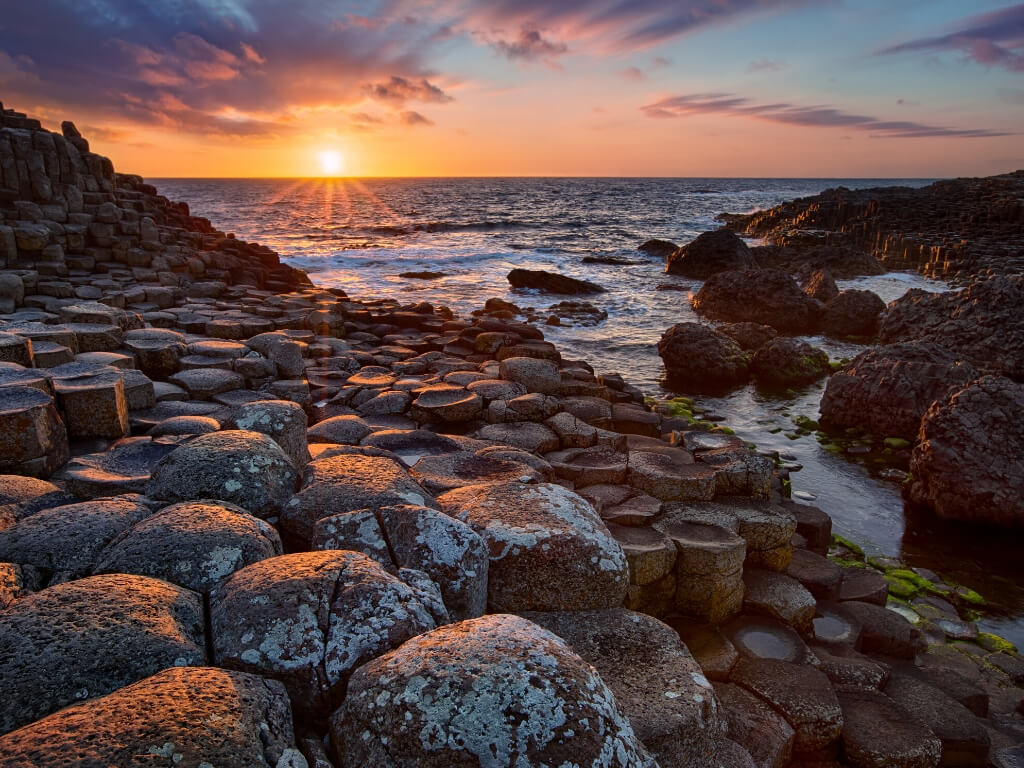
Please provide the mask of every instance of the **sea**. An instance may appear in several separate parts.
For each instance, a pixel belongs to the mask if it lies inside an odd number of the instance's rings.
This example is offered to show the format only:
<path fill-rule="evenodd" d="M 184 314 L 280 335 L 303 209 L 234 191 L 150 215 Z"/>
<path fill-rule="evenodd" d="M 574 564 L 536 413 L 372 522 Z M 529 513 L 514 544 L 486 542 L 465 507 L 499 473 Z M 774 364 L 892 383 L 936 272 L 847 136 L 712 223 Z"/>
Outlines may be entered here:
<path fill-rule="evenodd" d="M 191 214 L 206 217 L 219 229 L 273 248 L 289 263 L 306 271 L 317 285 L 342 288 L 355 299 L 391 298 L 403 304 L 426 301 L 466 315 L 494 296 L 547 316 L 546 308 L 566 298 L 512 289 L 505 278 L 513 267 L 549 270 L 599 283 L 607 292 L 582 298 L 608 312 L 608 319 L 595 326 L 543 326 L 544 334 L 569 358 L 587 360 L 599 373 L 618 372 L 648 395 L 661 398 L 685 394 L 669 388 L 656 347 L 660 335 L 674 323 L 698 320 L 689 303 L 701 282 L 664 274 L 664 263 L 636 250 L 641 242 L 654 237 L 684 245 L 701 233 L 718 227 L 717 214 L 751 212 L 836 187 L 925 186 L 928 179 L 590 178 L 343 178 L 335 179 L 151 179 L 167 198 L 189 202 Z M 825 451 L 813 435 L 795 436 L 794 420 L 801 416 L 816 420 L 824 382 L 784 395 L 763 392 L 751 385 L 720 398 L 697 397 L 697 406 L 761 450 L 777 450 L 789 465 L 801 467 L 791 475 L 794 497 L 822 508 L 833 518 L 835 531 L 861 545 L 869 555 L 891 556 L 976 590 L 990 602 L 978 625 L 1024 646 L 1024 566 L 1013 546 L 997 534 L 905 512 L 899 485 L 856 457 Z M 906 271 L 839 282 L 841 288 L 868 288 L 890 302 L 912 288 L 947 291 L 946 283 Z M 819 337 L 807 339 L 837 360 L 854 357 L 863 347 Z M 612 257 L 626 264 L 583 263 L 586 257 Z M 401 276 L 412 271 L 442 274 L 429 280 Z"/>

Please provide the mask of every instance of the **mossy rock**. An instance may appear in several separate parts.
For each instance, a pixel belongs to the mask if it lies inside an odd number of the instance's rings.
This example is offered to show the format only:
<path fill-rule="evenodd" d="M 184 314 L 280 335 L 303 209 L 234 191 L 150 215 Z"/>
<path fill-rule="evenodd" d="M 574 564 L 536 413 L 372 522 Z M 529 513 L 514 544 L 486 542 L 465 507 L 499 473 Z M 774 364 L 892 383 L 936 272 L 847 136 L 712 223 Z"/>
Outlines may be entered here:
<path fill-rule="evenodd" d="M 931 586 L 932 582 L 911 570 L 903 568 L 891 569 L 885 575 L 890 576 L 913 584 L 919 590 L 926 590 Z"/>
<path fill-rule="evenodd" d="M 790 440 L 796 440 L 800 438 L 801 436 L 799 433 L 791 432 L 787 433 L 785 433 L 785 437 L 789 439 Z"/>
<path fill-rule="evenodd" d="M 781 427 L 776 427 L 769 430 L 768 431 L 769 434 L 777 434 L 783 431 Z"/>
<path fill-rule="evenodd" d="M 735 435 L 735 431 L 731 428 L 726 426 L 716 426 L 713 431 L 732 436 Z"/>
<path fill-rule="evenodd" d="M 835 545 L 844 547 L 856 555 L 860 557 L 861 560 L 864 560 L 865 554 L 863 550 L 860 546 L 839 534 L 833 532 L 832 539 L 832 543 Z"/>
<path fill-rule="evenodd" d="M 888 583 L 890 595 L 907 600 L 917 596 L 922 590 L 912 582 L 893 575 L 894 571 L 884 575 L 884 577 Z"/>
<path fill-rule="evenodd" d="M 793 423 L 798 427 L 809 432 L 819 430 L 819 423 L 815 420 L 803 415 L 799 415 L 793 418 Z"/>
<path fill-rule="evenodd" d="M 986 650 L 992 652 L 999 652 L 1011 654 L 1017 654 L 1017 647 L 1009 641 L 993 633 L 979 632 L 977 638 L 977 643 Z"/>
<path fill-rule="evenodd" d="M 899 437 L 889 437 L 884 439 L 883 443 L 887 448 L 892 449 L 900 450 L 909 448 L 911 445 L 910 441 Z"/>
<path fill-rule="evenodd" d="M 840 361 L 829 361 L 829 367 L 832 372 L 836 372 L 842 369 L 845 365 Z"/>
<path fill-rule="evenodd" d="M 961 586 L 956 586 L 953 591 L 956 597 L 960 600 L 970 605 L 981 606 L 986 605 L 987 601 L 977 592 L 967 587 Z"/>

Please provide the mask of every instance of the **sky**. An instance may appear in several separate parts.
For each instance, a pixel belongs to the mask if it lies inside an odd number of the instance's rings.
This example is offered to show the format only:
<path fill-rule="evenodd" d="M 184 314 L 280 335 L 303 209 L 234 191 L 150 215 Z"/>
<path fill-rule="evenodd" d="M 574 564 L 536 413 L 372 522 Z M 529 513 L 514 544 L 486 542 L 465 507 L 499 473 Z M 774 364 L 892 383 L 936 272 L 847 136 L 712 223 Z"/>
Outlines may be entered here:
<path fill-rule="evenodd" d="M 118 170 L 154 177 L 438 176 L 681 176 L 917 178 L 997 174 L 1024 167 L 1024 4 L 996 0 L 368 0 L 36 0 L 6 4 L 0 19 L 0 100 L 58 130 L 61 120 L 73 120 L 95 150 L 111 157 Z"/>

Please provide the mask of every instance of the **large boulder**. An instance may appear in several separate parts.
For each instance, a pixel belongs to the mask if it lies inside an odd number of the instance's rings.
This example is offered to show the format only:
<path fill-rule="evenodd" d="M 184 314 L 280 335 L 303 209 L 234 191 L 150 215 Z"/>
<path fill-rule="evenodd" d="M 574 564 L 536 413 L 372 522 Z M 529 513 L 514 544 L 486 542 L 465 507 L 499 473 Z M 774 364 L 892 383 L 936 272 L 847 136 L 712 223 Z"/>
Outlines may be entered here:
<path fill-rule="evenodd" d="M 307 442 L 307 417 L 301 406 L 293 402 L 282 400 L 260 400 L 240 405 L 233 410 L 229 422 L 231 428 L 259 432 L 267 435 L 275 441 L 292 460 L 296 467 L 302 467 L 310 458 Z"/>
<path fill-rule="evenodd" d="M 916 502 L 930 507 L 941 517 L 976 522 L 1013 526 L 1024 525 L 1024 436 L 1018 427 L 1024 420 L 1024 385 L 1003 377 L 986 376 L 942 401 L 936 401 L 924 416 L 918 441 L 911 459 L 912 482 L 909 495 Z"/>
<path fill-rule="evenodd" d="M 266 522 L 249 514 L 235 505 L 207 500 L 175 504 L 164 508 L 125 531 L 102 551 L 94 570 L 98 573 L 130 573 L 155 577 L 206 594 L 236 571 L 252 563 L 282 554 L 281 542 L 276 530 Z"/>
<path fill-rule="evenodd" d="M 910 440 L 916 439 L 924 415 L 933 402 L 944 399 L 951 390 L 958 390 L 977 377 L 974 367 L 946 348 L 932 342 L 921 341 L 894 344 L 866 350 L 829 378 L 821 403 L 821 423 L 829 428 L 842 429 L 857 427 L 876 435 L 900 437 Z"/>
<path fill-rule="evenodd" d="M 583 294 L 604 292 L 605 288 L 590 282 L 542 270 L 530 270 L 517 268 L 510 271 L 507 276 L 509 283 L 515 288 L 528 288 L 556 294 Z"/>
<path fill-rule="evenodd" d="M 415 591 L 370 558 L 358 552 L 332 550 L 284 555 L 264 560 L 239 570 L 211 593 L 210 616 L 216 664 L 280 679 L 286 686 L 297 710 L 304 715 L 323 716 L 340 702 L 353 669 L 436 625 Z"/>
<path fill-rule="evenodd" d="M 759 384 L 771 387 L 792 387 L 811 383 L 827 375 L 830 371 L 828 356 L 825 352 L 803 341 L 790 337 L 773 339 L 756 351 L 751 364 L 752 373 Z"/>
<path fill-rule="evenodd" d="M 676 243 L 661 239 L 653 238 L 644 242 L 636 248 L 637 250 L 652 257 L 664 260 L 668 258 L 672 253 L 676 251 L 679 247 Z"/>
<path fill-rule="evenodd" d="M 734 233 L 726 228 L 703 233 L 690 243 L 678 249 L 669 255 L 666 262 L 665 272 L 695 279 L 703 280 L 719 272 L 751 268 L 756 266 L 754 258 L 746 243 Z"/>
<path fill-rule="evenodd" d="M 147 489 L 148 496 L 172 502 L 206 498 L 219 499 L 233 503 L 260 517 L 274 519 L 294 492 L 297 480 L 297 472 L 288 455 L 270 437 L 258 432 L 242 430 L 226 430 L 199 436 L 183 444 L 165 457 L 154 467 Z"/>
<path fill-rule="evenodd" d="M 784 271 L 771 269 L 746 269 L 715 273 L 707 280 L 693 299 L 695 311 L 712 319 L 733 322 L 749 321 L 772 326 L 780 331 L 800 334 L 813 332 L 819 325 L 823 308 L 822 304 L 802 291 L 794 279 Z"/>
<path fill-rule="evenodd" d="M 675 324 L 665 331 L 658 343 L 658 354 L 662 359 L 672 382 L 684 387 L 689 391 L 715 393 L 724 387 L 737 386 L 747 382 L 750 358 L 735 341 L 725 334 L 700 323 L 687 322 Z"/>
<path fill-rule="evenodd" d="M 561 486 L 548 483 L 529 485 L 513 482 L 458 488 L 438 498 L 444 512 L 467 523 L 484 539 L 490 550 L 488 601 L 493 610 L 517 611 L 532 610 L 583 610 L 616 607 L 622 604 L 629 583 L 628 564 L 621 547 L 611 536 L 595 510 L 585 499 Z"/>
<path fill-rule="evenodd" d="M 0 768 L 40 768 L 60 765 L 69 768 L 104 768 L 108 766 L 165 766 L 235 768 L 304 768 L 306 762 L 295 746 L 289 702 L 281 683 L 246 674 L 206 667 L 198 668 L 170 668 L 106 696 L 71 706 L 0 738 Z"/>
<path fill-rule="evenodd" d="M 942 345 L 971 362 L 983 372 L 1006 375 L 1018 382 L 1024 380 L 1024 315 L 1017 309 L 1024 305 L 1024 275 L 994 277 L 976 282 L 959 292 L 933 293 L 914 288 L 889 305 L 879 331 L 881 342 L 885 344 L 914 340 L 930 340 Z"/>
<path fill-rule="evenodd" d="M 567 612 L 529 612 L 521 615 L 562 638 L 583 660 L 593 665 L 613 693 L 619 709 L 629 720 L 635 733 L 663 768 L 686 768 L 707 763 L 714 756 L 718 743 L 724 734 L 724 722 L 710 684 L 677 633 L 667 625 L 650 616 L 620 608 L 601 611 Z"/>
<path fill-rule="evenodd" d="M 854 337 L 872 337 L 877 333 L 881 314 L 885 311 L 886 305 L 878 295 L 868 290 L 844 290 L 826 303 L 823 318 L 823 330 L 827 335 L 839 338 Z"/>
<path fill-rule="evenodd" d="M 113 573 L 65 583 L 20 598 L 0 615 L 0 683 L 5 693 L 0 699 L 0 733 L 5 733 L 80 700 L 103 695 L 171 666 L 202 665 L 206 660 L 202 599 L 195 593 L 155 579 Z"/>
<path fill-rule="evenodd" d="M 618 708 L 612 693 L 594 668 L 574 654 L 560 638 L 520 617 L 497 614 L 438 628 L 361 667 L 353 676 L 345 702 L 330 720 L 338 768 L 418 766 L 422 768 L 474 768 L 478 766 L 572 765 L 593 768 L 650 768 L 655 764 Z"/>

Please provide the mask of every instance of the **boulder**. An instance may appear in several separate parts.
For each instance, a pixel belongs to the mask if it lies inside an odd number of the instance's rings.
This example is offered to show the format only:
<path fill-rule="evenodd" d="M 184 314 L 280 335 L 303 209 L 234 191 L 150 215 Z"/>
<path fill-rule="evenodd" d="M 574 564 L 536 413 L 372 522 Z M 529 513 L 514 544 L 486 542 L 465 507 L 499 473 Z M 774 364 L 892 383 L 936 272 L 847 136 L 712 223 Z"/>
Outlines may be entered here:
<path fill-rule="evenodd" d="M 149 516 L 125 531 L 108 545 L 99 556 L 94 569 L 95 573 L 128 573 L 154 577 L 205 594 L 238 570 L 249 564 L 282 554 L 280 538 L 273 527 L 236 506 L 222 502 L 195 501 L 170 505 Z"/>
<path fill-rule="evenodd" d="M 675 324 L 665 331 L 658 343 L 658 353 L 664 363 L 670 379 L 688 391 L 716 393 L 724 387 L 739 386 L 747 381 L 750 358 L 737 343 L 726 334 L 699 323 L 685 322 Z"/>
<path fill-rule="evenodd" d="M 716 492 L 716 468 L 703 463 L 695 463 L 691 454 L 681 449 L 667 447 L 656 451 L 629 451 L 627 479 L 630 486 L 663 501 L 695 501 L 712 499 Z"/>
<path fill-rule="evenodd" d="M 708 278 L 693 300 L 694 310 L 712 319 L 733 322 L 748 321 L 768 325 L 780 331 L 801 334 L 813 332 L 819 325 L 823 308 L 821 303 L 805 294 L 789 274 L 775 269 L 748 269 L 720 272 Z"/>
<path fill-rule="evenodd" d="M 845 290 L 826 302 L 822 324 L 823 330 L 827 335 L 839 338 L 856 337 L 874 337 L 878 330 L 881 315 L 887 307 L 878 295 L 868 290 Z"/>
<path fill-rule="evenodd" d="M 291 708 L 282 684 L 252 675 L 206 667 L 192 668 L 172 667 L 98 699 L 80 703 L 0 737 L 0 767 L 5 768 L 58 765 L 80 768 L 145 765 L 215 766 L 219 768 L 303 768 L 307 764 L 294 745 Z M 68 734 L 74 734 L 74 753 L 69 755 Z"/>
<path fill-rule="evenodd" d="M 516 268 L 508 272 L 507 279 L 513 288 L 524 288 L 535 289 L 546 293 L 563 294 L 584 294 L 604 292 L 604 288 L 594 283 L 542 270 L 531 270 Z"/>
<path fill-rule="evenodd" d="M 715 274 L 723 271 L 748 269 L 756 266 L 754 258 L 745 242 L 729 229 L 719 229 L 700 234 L 695 240 L 671 253 L 666 260 L 665 272 L 695 279 L 704 280 Z"/>
<path fill-rule="evenodd" d="M 741 322 L 737 323 L 728 323 L 721 326 L 718 330 L 736 342 L 743 350 L 754 351 L 773 339 L 777 336 L 777 332 L 770 326 L 749 322 Z"/>
<path fill-rule="evenodd" d="M 0 472 L 14 472 L 35 477 L 47 477 L 67 461 L 69 453 L 67 432 L 49 394 L 34 387 L 20 386 L 0 386 Z"/>
<path fill-rule="evenodd" d="M 371 433 L 371 428 L 361 417 L 353 415 L 340 415 L 328 418 L 318 422 L 307 430 L 307 440 L 312 443 L 328 443 L 354 445 L 359 444 L 362 439 Z"/>
<path fill-rule="evenodd" d="M 501 361 L 500 368 L 500 375 L 502 379 L 520 384 L 530 393 L 553 394 L 559 391 L 561 384 L 561 377 L 557 366 L 549 361 L 526 357 L 510 357 Z"/>
<path fill-rule="evenodd" d="M 629 578 L 626 557 L 591 505 L 575 493 L 550 483 L 527 485 L 513 482 L 459 488 L 437 498 L 444 512 L 469 524 L 484 540 L 490 551 L 488 602 L 493 610 L 586 610 L 620 606 L 625 596 Z"/>
<path fill-rule="evenodd" d="M 710 684 L 676 632 L 653 617 L 619 608 L 600 611 L 566 612 L 529 612 L 521 615 L 560 637 L 587 663 L 592 664 L 613 693 L 620 712 L 629 720 L 634 732 L 662 768 L 686 768 L 707 763 L 713 756 L 724 731 L 724 718 Z"/>
<path fill-rule="evenodd" d="M 452 453 L 421 458 L 410 470 L 411 476 L 432 494 L 439 494 L 460 487 L 485 483 L 518 481 L 522 482 L 539 481 L 543 479 L 542 473 L 520 461 L 480 455 L 474 453 L 461 451 Z"/>
<path fill-rule="evenodd" d="M 492 441 L 530 452 L 542 454 L 558 449 L 560 445 L 559 437 L 546 425 L 528 421 L 487 425 L 481 428 L 476 434 L 479 439 Z"/>
<path fill-rule="evenodd" d="M 803 289 L 809 296 L 820 301 L 824 304 L 838 296 L 840 292 L 832 274 L 827 268 L 822 268 L 814 271 L 805 281 L 803 285 Z"/>
<path fill-rule="evenodd" d="M 0 699 L 0 734 L 8 732 L 80 700 L 104 695 L 171 666 L 203 665 L 206 659 L 202 602 L 198 594 L 151 578 L 121 574 L 96 576 L 61 584 L 21 598 L 0 615 L 0 677 L 6 694 Z"/>
<path fill-rule="evenodd" d="M 573 765 L 615 768 L 650 768 L 654 764 L 595 669 L 580 658 L 557 636 L 520 617 L 498 614 L 440 627 L 361 667 L 352 677 L 344 704 L 330 719 L 337 768 L 377 765 L 415 765 L 424 768 L 529 765 Z"/>
<path fill-rule="evenodd" d="M 1024 525 L 1024 436 L 1017 427 L 1024 418 L 1024 385 L 1003 377 L 987 376 L 932 404 L 923 419 L 920 434 L 912 455 L 910 467 L 913 479 L 908 493 L 915 502 L 928 506 L 943 518 L 1010 526 Z"/>
<path fill-rule="evenodd" d="M 220 499 L 237 505 L 260 517 L 276 517 L 296 489 L 297 473 L 289 457 L 272 439 L 258 432 L 241 430 L 227 430 L 198 436 L 181 445 L 157 463 L 147 488 L 147 496 L 172 502 L 208 498 Z"/>
<path fill-rule="evenodd" d="M 866 350 L 829 378 L 821 403 L 821 423 L 829 428 L 839 430 L 856 427 L 875 435 L 916 439 L 923 416 L 934 401 L 945 399 L 950 390 L 958 390 L 977 377 L 974 367 L 944 347 L 931 342 L 922 341 L 893 344 Z"/>
<path fill-rule="evenodd" d="M 283 682 L 299 715 L 324 716 L 341 702 L 349 676 L 357 667 L 434 626 L 434 620 L 411 588 L 362 553 L 331 550 L 278 556 L 257 562 L 238 571 L 213 591 L 210 598 L 210 616 L 215 662 L 221 666 L 271 677 Z"/>
<path fill-rule="evenodd" d="M 301 467 L 310 460 L 307 441 L 307 418 L 305 412 L 297 403 L 283 400 L 261 400 L 240 405 L 233 409 L 228 424 L 231 428 L 263 433 L 273 439 L 292 460 L 296 467 Z"/>
<path fill-rule="evenodd" d="M 879 654 L 896 658 L 911 659 L 924 650 L 927 644 L 920 631 L 901 615 L 880 606 L 857 601 L 846 601 L 841 604 L 841 610 L 844 615 L 850 617 L 861 628 L 860 639 L 863 652 Z"/>
<path fill-rule="evenodd" d="M 756 351 L 751 364 L 751 370 L 758 383 L 770 387 L 785 388 L 809 384 L 829 374 L 830 368 L 827 353 L 801 340 L 789 337 L 773 339 Z"/>
<path fill-rule="evenodd" d="M 680 247 L 674 242 L 654 238 L 646 241 L 637 247 L 637 250 L 650 256 L 661 260 L 665 260 Z"/>

